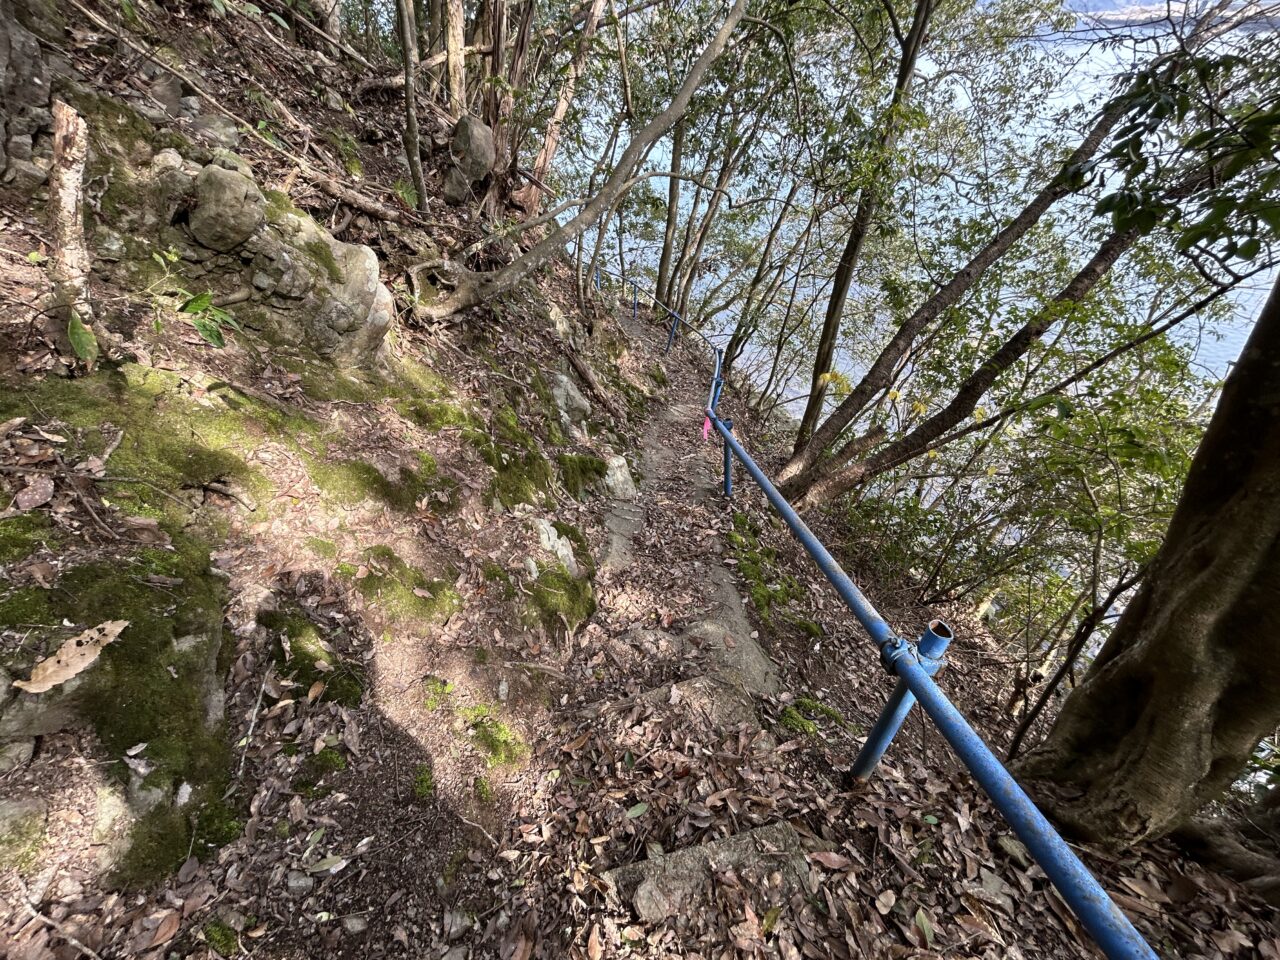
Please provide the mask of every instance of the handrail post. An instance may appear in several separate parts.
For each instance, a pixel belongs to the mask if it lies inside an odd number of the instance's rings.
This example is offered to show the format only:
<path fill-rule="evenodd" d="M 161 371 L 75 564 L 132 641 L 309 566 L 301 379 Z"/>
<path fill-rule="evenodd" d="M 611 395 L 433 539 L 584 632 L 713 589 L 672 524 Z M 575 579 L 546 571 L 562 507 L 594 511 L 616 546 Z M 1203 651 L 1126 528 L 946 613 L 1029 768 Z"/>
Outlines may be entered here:
<path fill-rule="evenodd" d="M 636 321 L 638 314 L 638 286 L 634 280 L 632 280 L 631 284 L 633 288 L 633 322 Z"/>
<path fill-rule="evenodd" d="M 724 495 L 727 500 L 732 498 L 732 450 L 727 440 L 724 440 L 723 445 L 724 478 L 723 485 Z M 722 420 L 728 430 L 732 432 L 733 426 L 733 420 Z"/>
<path fill-rule="evenodd" d="M 677 329 L 681 319 L 674 311 L 670 311 L 672 318 L 672 322 L 666 347 L 663 353 L 670 353 L 676 337 Z"/>
<path fill-rule="evenodd" d="M 899 679 L 883 710 L 851 767 L 849 777 L 855 781 L 864 781 L 869 778 L 908 716 L 916 701 L 904 680 Z M 953 634 L 948 625 L 940 620 L 934 620 L 928 626 L 918 642 L 916 652 L 919 663 L 929 676 L 934 676 L 943 664 L 942 658 Z"/>

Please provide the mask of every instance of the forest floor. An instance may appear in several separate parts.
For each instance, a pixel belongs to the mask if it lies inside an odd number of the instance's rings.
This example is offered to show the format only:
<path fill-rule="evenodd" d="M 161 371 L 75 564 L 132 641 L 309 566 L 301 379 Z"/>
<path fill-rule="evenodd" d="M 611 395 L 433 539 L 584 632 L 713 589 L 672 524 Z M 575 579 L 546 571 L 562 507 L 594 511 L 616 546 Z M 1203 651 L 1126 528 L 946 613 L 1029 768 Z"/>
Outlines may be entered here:
<path fill-rule="evenodd" d="M 264 490 L 195 490 L 193 511 L 221 537 L 212 564 L 226 584 L 228 800 L 237 817 L 218 848 L 204 857 L 180 851 L 175 874 L 155 884 L 114 885 L 104 863 L 111 853 L 114 754 L 79 727 L 40 738 L 35 755 L 0 776 L 0 802 L 48 804 L 48 834 L 36 855 L 0 871 L 0 957 L 165 956 L 512 958 L 549 957 L 1072 957 L 1097 955 L 1088 938 L 944 742 L 916 711 L 868 785 L 847 792 L 843 776 L 891 686 L 866 635 L 744 474 L 730 504 L 719 496 L 721 448 L 701 435 L 707 359 L 690 343 L 664 356 L 662 327 L 628 315 L 573 315 L 573 325 L 622 342 L 610 373 L 647 399 L 615 432 L 637 474 L 638 498 L 576 497 L 555 484 L 540 504 L 494 509 L 475 434 L 499 430 L 499 409 L 514 409 L 531 430 L 546 430 L 533 383 L 560 358 L 544 323 L 515 311 L 484 328 L 406 329 L 397 350 L 422 395 L 390 398 L 237 341 L 215 352 L 184 326 L 168 326 L 135 368 L 161 380 L 159 395 L 201 415 L 227 398 L 290 415 L 240 450 Z M 1268 907 L 1160 842 L 1121 857 L 1087 847 L 1080 854 L 1163 957 L 1280 959 L 1280 939 Z M 71 462 L 66 426 L 49 407 L 40 359 L 19 349 L 47 281 L 28 254 L 44 249 L 48 231 L 30 209 L 0 209 L 1 396 L 27 419 L 0 438 L 0 464 L 57 462 L 71 477 L 91 461 Z M 359 135 L 368 186 L 396 177 L 393 105 L 324 116 L 259 27 L 236 22 L 218 26 L 202 75 L 208 87 L 248 114 L 241 68 L 289 102 L 274 122 L 287 137 L 308 124 L 335 128 L 308 146 L 338 171 L 340 145 Z M 863 587 L 904 637 L 941 615 L 957 632 L 939 682 L 998 752 L 1008 741 L 1006 654 L 965 609 L 921 609 L 912 583 L 874 582 Z M 115 559 L 107 543 L 132 519 L 83 484 L 59 481 L 48 507 L 64 540 L 3 570 L 8 584 L 44 584 L 72 561 Z M 671 916 L 644 921 L 610 886 L 611 871 L 745 835 L 795 840 L 688 872 Z M 245 142 L 263 181 L 283 189 L 349 240 L 395 248 L 391 230 L 367 217 L 344 218 L 275 156 Z M 440 467 L 439 504 L 404 511 L 384 478 L 425 453 Z M 592 590 L 540 581 L 547 524 L 567 541 Z M 729 390 L 722 406 L 746 446 L 768 465 L 781 451 Z M 861 567 L 860 536 L 832 515 L 812 523 L 853 574 Z M 135 80 L 128 61 L 108 52 L 81 64 L 84 75 L 123 91 Z M 378 465 L 377 496 L 355 495 L 320 465 Z M 475 226 L 436 205 L 433 238 L 448 250 L 470 242 Z M 302 683 L 289 647 L 320 651 L 328 669 Z M 540 283 L 548 302 L 573 302 L 563 269 Z M 144 423 L 120 423 L 127 435 L 117 461 Z M 325 77 L 349 95 L 356 76 Z M 537 623 L 528 610 L 560 611 Z"/>

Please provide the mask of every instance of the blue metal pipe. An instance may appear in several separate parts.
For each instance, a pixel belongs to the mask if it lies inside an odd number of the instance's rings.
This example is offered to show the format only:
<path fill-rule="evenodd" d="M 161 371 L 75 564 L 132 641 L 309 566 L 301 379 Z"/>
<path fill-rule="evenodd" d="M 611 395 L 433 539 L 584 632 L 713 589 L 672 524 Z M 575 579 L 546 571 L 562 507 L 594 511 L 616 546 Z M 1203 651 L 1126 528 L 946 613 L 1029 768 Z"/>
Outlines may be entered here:
<path fill-rule="evenodd" d="M 908 644 L 896 635 L 751 458 L 709 406 L 705 412 L 716 429 L 880 648 L 882 661 L 898 675 L 995 804 L 1110 960 L 1156 960 L 1156 954 L 1111 900 L 1109 896 L 960 713 L 935 684 Z"/>
<path fill-rule="evenodd" d="M 724 478 L 723 486 L 725 499 L 730 499 L 732 496 L 732 450 L 726 441 L 723 446 Z M 732 420 L 725 420 L 724 424 L 731 433 L 733 425 Z"/>
<path fill-rule="evenodd" d="M 785 499 L 717 417 L 709 406 L 706 412 L 716 430 L 725 438 L 726 442 L 809 553 L 880 649 L 897 645 L 906 646 L 905 642 L 896 636 L 888 625 Z"/>
<path fill-rule="evenodd" d="M 850 775 L 853 780 L 866 780 L 870 776 L 904 723 L 916 701 L 903 679 L 899 679 L 889 699 L 851 767 Z M 928 625 L 918 642 L 915 654 L 921 666 L 929 676 L 933 677 L 943 664 L 942 657 L 953 635 L 948 625 L 938 619 Z"/>
<path fill-rule="evenodd" d="M 914 657 L 903 657 L 894 662 L 895 669 L 959 757 L 965 763 L 1107 957 L 1111 960 L 1156 960 L 1156 954 L 974 730 Z"/>
<path fill-rule="evenodd" d="M 671 312 L 672 320 L 672 324 L 670 330 L 666 347 L 664 353 L 669 353 L 674 343 L 680 318 L 677 314 Z"/>

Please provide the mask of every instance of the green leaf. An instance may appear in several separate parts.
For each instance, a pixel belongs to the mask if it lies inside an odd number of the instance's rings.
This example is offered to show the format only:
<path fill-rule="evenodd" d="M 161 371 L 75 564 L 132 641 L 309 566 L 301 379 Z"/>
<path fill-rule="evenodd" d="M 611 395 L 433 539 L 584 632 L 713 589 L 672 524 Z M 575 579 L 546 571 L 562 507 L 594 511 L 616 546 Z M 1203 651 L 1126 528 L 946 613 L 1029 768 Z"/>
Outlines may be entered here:
<path fill-rule="evenodd" d="M 645 802 L 640 802 L 628 809 L 626 813 L 627 818 L 631 819 L 635 819 L 647 812 L 649 808 L 649 804 Z"/>
<path fill-rule="evenodd" d="M 191 314 L 198 314 L 210 309 L 212 303 L 213 295 L 209 290 L 192 297 L 182 304 L 180 308 L 180 312 Z"/>
<path fill-rule="evenodd" d="M 96 338 L 92 331 L 84 324 L 76 313 L 72 311 L 67 330 L 68 338 L 77 357 L 87 363 L 91 364 L 98 358 L 99 350 Z"/>
<path fill-rule="evenodd" d="M 924 822 L 933 825 L 939 825 L 939 819 L 934 815 L 930 814 L 926 814 L 922 818 Z"/>
<path fill-rule="evenodd" d="M 213 346 L 219 348 L 225 347 L 225 341 L 221 328 L 217 323 L 210 320 L 204 316 L 198 315 L 192 318 L 193 325 L 201 337 Z"/>
<path fill-rule="evenodd" d="M 40 251 L 34 250 L 27 254 L 26 258 L 29 263 L 38 265 L 47 261 L 48 257 Z"/>

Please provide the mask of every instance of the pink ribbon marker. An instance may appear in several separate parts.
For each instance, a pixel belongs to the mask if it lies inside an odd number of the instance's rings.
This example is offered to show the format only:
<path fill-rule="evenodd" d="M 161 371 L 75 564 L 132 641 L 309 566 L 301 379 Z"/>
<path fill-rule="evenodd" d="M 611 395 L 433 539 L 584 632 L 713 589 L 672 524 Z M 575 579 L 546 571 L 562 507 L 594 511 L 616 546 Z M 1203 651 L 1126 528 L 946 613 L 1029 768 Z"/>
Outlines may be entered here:
<path fill-rule="evenodd" d="M 702 437 L 704 442 L 708 440 L 711 427 L 709 416 L 704 417 L 704 423 L 702 429 Z"/>

